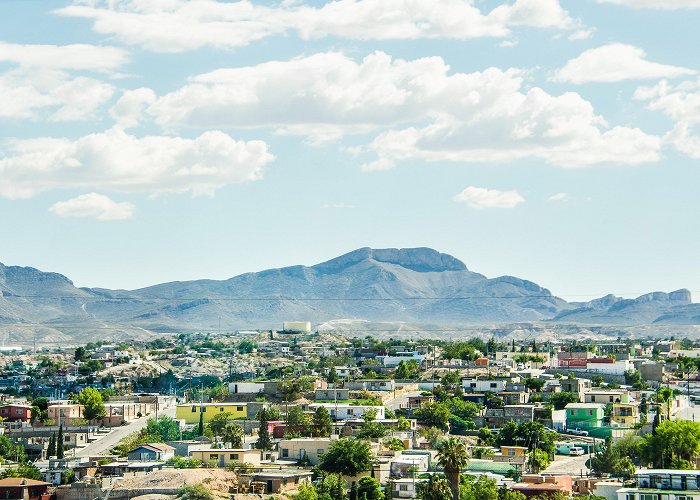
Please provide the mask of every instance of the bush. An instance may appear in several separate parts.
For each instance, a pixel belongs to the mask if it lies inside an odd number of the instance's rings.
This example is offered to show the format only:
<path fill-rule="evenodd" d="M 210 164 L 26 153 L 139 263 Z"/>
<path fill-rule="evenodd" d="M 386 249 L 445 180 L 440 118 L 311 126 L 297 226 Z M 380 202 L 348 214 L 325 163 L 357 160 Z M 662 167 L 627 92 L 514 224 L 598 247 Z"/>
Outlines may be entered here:
<path fill-rule="evenodd" d="M 199 484 L 195 485 L 185 485 L 179 490 L 178 497 L 183 500 L 214 500 L 214 496 L 212 492 L 206 488 L 203 484 Z"/>

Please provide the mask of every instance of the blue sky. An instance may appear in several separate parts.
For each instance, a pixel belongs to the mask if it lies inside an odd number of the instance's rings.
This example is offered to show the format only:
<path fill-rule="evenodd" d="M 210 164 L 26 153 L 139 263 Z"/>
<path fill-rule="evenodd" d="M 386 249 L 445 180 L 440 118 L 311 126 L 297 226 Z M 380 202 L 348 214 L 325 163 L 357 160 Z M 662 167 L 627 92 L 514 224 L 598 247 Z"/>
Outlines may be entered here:
<path fill-rule="evenodd" d="M 432 247 L 462 259 L 470 269 L 492 276 L 510 274 L 535 281 L 558 295 L 577 300 L 610 292 L 625 296 L 686 287 L 700 294 L 698 215 L 700 211 L 700 67 L 697 55 L 700 0 L 364 0 L 257 2 L 198 0 L 29 1 L 5 0 L 0 9 L 0 261 L 64 273 L 80 286 L 135 288 L 166 281 L 205 278 L 223 279 L 240 273 L 293 264 L 314 264 L 359 247 Z"/>

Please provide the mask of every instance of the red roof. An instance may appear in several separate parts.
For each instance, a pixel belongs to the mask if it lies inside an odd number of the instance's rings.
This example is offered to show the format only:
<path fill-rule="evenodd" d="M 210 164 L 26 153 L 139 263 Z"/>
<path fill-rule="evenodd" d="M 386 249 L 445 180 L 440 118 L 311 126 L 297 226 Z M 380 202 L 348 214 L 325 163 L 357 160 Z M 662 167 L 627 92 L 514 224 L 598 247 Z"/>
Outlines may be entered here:
<path fill-rule="evenodd" d="M 0 487 L 11 487 L 34 486 L 39 486 L 44 485 L 49 486 L 51 483 L 30 479 L 19 477 L 9 477 L 0 480 Z"/>

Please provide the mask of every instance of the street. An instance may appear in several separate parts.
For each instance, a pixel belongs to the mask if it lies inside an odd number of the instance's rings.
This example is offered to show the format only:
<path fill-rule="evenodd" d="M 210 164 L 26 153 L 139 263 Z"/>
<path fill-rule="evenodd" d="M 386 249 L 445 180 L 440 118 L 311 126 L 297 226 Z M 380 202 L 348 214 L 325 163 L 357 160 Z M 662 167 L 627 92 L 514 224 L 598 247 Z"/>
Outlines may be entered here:
<path fill-rule="evenodd" d="M 590 457 L 590 455 L 573 456 L 559 455 L 555 455 L 555 459 L 548 468 L 543 471 L 544 473 L 551 474 L 570 474 L 573 476 L 586 475 L 589 471 L 585 464 Z"/>
<path fill-rule="evenodd" d="M 116 427 L 108 434 L 96 441 L 77 451 L 74 456 L 83 457 L 95 456 L 102 454 L 108 454 L 110 449 L 119 443 L 125 436 L 138 431 L 145 427 L 149 419 L 155 417 L 155 413 L 150 415 L 133 421 L 127 425 Z M 175 418 L 175 405 L 158 412 L 158 416 L 165 415 Z"/>

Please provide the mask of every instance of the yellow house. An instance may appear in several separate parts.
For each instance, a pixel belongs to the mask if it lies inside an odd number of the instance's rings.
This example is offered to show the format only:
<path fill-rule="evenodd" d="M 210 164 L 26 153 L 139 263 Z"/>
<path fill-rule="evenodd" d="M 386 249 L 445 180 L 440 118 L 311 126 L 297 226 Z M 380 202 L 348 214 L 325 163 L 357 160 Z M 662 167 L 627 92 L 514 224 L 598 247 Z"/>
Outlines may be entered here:
<path fill-rule="evenodd" d="M 631 427 L 640 422 L 639 409 L 637 403 L 614 403 L 612 407 L 612 412 L 610 418 L 612 422 L 624 427 Z"/>
<path fill-rule="evenodd" d="M 501 448 L 501 455 L 504 457 L 523 457 L 527 456 L 528 448 L 519 446 L 507 446 L 503 445 Z"/>
<path fill-rule="evenodd" d="M 257 466 L 261 465 L 261 457 L 262 451 L 255 449 L 204 449 L 202 450 L 194 450 L 190 452 L 190 457 L 207 462 L 214 462 L 218 466 L 222 467 L 234 463 L 245 463 Z"/>
<path fill-rule="evenodd" d="M 232 419 L 247 418 L 247 407 L 246 403 L 192 403 L 190 404 L 181 404 L 176 407 L 176 419 L 183 420 L 188 424 L 198 424 L 200 417 L 200 413 L 203 414 L 203 420 L 205 423 L 210 422 L 215 415 L 226 413 L 230 413 Z"/>

